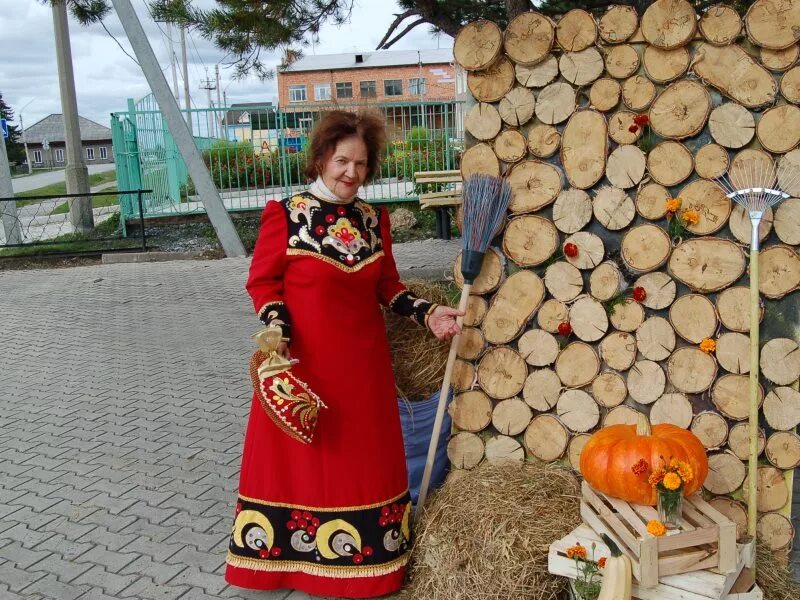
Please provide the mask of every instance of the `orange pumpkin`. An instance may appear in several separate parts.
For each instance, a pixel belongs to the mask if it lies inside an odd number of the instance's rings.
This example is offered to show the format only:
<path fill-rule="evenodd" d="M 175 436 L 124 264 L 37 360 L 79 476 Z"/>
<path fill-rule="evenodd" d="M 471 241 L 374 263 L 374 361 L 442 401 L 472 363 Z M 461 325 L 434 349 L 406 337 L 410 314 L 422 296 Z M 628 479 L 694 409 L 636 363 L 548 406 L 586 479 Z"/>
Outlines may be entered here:
<path fill-rule="evenodd" d="M 583 477 L 593 488 L 613 497 L 622 499 L 633 503 L 654 506 L 657 500 L 656 491 L 647 481 L 649 473 L 635 474 L 632 467 L 643 458 L 652 470 L 657 470 L 662 464 L 662 456 L 667 462 L 672 458 L 690 463 L 695 477 L 684 487 L 684 495 L 690 495 L 700 489 L 708 474 L 708 461 L 705 448 L 697 437 L 689 431 L 670 424 L 658 424 L 651 428 L 645 416 L 641 414 L 638 425 L 614 425 L 604 428 L 592 435 L 581 453 L 580 468 Z"/>

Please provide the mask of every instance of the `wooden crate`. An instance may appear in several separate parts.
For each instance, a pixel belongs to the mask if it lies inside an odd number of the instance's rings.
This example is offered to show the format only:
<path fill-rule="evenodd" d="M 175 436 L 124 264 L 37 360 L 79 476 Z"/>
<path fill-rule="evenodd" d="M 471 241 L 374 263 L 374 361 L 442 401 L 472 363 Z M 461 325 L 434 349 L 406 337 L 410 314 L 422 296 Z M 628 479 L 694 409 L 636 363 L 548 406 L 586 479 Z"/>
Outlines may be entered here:
<path fill-rule="evenodd" d="M 737 544 L 736 548 L 737 564 L 732 573 L 724 574 L 711 569 L 666 576 L 662 576 L 657 585 L 646 588 L 634 579 L 632 589 L 632 596 L 640 600 L 763 600 L 761 592 L 752 582 L 742 581 L 745 563 L 750 560 L 753 550 L 752 544 Z M 548 571 L 553 574 L 573 579 L 577 576 L 575 561 L 566 557 L 567 549 L 578 542 L 589 549 L 590 558 L 592 543 L 596 544 L 594 559 L 610 556 L 610 552 L 597 533 L 584 523 L 566 536 L 550 545 L 548 560 Z M 736 589 L 735 584 L 740 589 L 749 589 L 748 592 L 739 595 L 730 593 Z"/>
<path fill-rule="evenodd" d="M 680 529 L 668 532 L 666 536 L 656 537 L 646 531 L 647 522 L 658 517 L 657 511 L 654 507 L 632 504 L 596 491 L 584 481 L 582 485 L 581 517 L 597 534 L 606 533 L 631 558 L 634 576 L 643 587 L 656 586 L 662 577 L 713 568 L 723 574 L 733 573 L 737 567 L 736 540 L 736 524 L 708 504 L 698 493 L 683 500 L 683 523 Z"/>

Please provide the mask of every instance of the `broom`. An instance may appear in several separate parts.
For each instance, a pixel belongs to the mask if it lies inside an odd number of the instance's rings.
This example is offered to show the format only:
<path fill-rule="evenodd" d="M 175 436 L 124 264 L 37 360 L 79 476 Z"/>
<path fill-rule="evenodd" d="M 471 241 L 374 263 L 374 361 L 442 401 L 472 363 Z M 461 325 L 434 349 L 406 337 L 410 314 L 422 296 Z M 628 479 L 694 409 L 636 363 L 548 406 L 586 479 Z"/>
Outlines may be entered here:
<path fill-rule="evenodd" d="M 748 212 L 752 227 L 750 250 L 750 269 L 749 273 L 750 305 L 749 439 L 748 487 L 747 494 L 748 516 L 748 533 L 755 543 L 757 516 L 758 436 L 759 412 L 758 398 L 759 386 L 759 311 L 760 304 L 759 287 L 759 228 L 765 211 L 792 195 L 780 189 L 797 192 L 796 188 L 800 181 L 800 171 L 788 161 L 782 160 L 780 167 L 776 169 L 771 159 L 763 158 L 746 160 L 734 165 L 728 173 L 715 179 L 730 198 L 740 205 Z"/>
<path fill-rule="evenodd" d="M 463 228 L 462 234 L 463 248 L 461 267 L 464 283 L 458 309 L 462 312 L 466 311 L 471 288 L 481 269 L 484 256 L 488 246 L 502 223 L 511 197 L 511 187 L 502 178 L 485 175 L 473 175 L 464 182 L 462 206 Z M 424 505 L 427 495 L 445 409 L 448 401 L 451 379 L 461 337 L 459 333 L 452 339 L 439 399 L 432 435 L 429 447 L 417 504 L 416 519 L 421 513 L 420 508 Z M 463 322 L 463 316 L 458 316 L 457 323 L 460 327 Z"/>

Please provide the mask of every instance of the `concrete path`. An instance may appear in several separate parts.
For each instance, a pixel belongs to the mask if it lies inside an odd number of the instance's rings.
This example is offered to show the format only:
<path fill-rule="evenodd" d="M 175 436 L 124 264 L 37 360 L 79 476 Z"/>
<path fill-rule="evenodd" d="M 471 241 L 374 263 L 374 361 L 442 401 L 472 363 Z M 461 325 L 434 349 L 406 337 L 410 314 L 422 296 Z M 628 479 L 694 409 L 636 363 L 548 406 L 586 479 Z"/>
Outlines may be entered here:
<path fill-rule="evenodd" d="M 12 186 L 15 193 L 19 193 L 60 182 L 65 180 L 65 171 L 61 169 L 59 170 L 37 172 L 29 176 L 16 177 L 12 179 Z M 91 174 L 114 170 L 116 167 L 114 163 L 108 163 L 106 164 L 88 165 L 88 173 Z"/>
<path fill-rule="evenodd" d="M 208 600 L 225 597 L 246 600 L 308 599 L 298 592 L 255 593 L 228 587 L 221 576 L 236 494 L 242 438 L 251 398 L 246 365 L 253 347 L 248 337 L 260 327 L 243 287 L 250 259 L 109 265 L 0 273 L 0 311 L 3 327 L 0 348 L 0 596 L 4 600 L 107 600 L 128 598 L 146 600 Z M 432 240 L 421 243 L 396 245 L 396 257 L 405 273 L 445 272 L 460 243 Z"/>

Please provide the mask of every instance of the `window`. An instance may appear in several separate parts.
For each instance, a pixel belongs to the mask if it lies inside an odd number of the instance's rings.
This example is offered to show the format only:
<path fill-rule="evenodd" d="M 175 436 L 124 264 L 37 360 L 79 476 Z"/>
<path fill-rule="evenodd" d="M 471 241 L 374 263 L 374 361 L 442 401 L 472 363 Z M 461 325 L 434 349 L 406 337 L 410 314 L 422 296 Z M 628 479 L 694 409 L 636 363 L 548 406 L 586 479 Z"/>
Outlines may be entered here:
<path fill-rule="evenodd" d="M 327 101 L 331 99 L 331 88 L 330 84 L 315 84 L 314 89 L 314 99 L 317 101 Z"/>
<path fill-rule="evenodd" d="M 426 91 L 425 86 L 425 78 L 413 78 L 409 80 L 409 93 L 412 95 L 424 95 Z"/>
<path fill-rule="evenodd" d="M 403 94 L 402 84 L 402 80 L 384 80 L 384 94 L 387 96 L 399 96 Z"/>
<path fill-rule="evenodd" d="M 33 154 L 34 156 L 33 162 L 39 164 L 43 163 L 42 162 L 42 154 L 41 150 L 34 150 Z"/>
<path fill-rule="evenodd" d="M 107 148 L 105 147 L 101 147 L 99 148 L 100 154 L 100 159 L 105 160 L 108 158 L 107 152 Z"/>
<path fill-rule="evenodd" d="M 363 98 L 373 98 L 377 96 L 376 85 L 376 81 L 360 81 L 360 96 Z"/>
<path fill-rule="evenodd" d="M 290 85 L 289 88 L 289 102 L 302 102 L 307 100 L 306 91 L 306 85 Z"/>
<path fill-rule="evenodd" d="M 59 163 L 63 163 L 64 161 L 64 150 L 62 149 L 56 149 L 55 152 L 55 161 Z"/>
<path fill-rule="evenodd" d="M 301 131 L 306 132 L 310 131 L 313 127 L 313 118 L 308 117 L 304 117 L 299 119 L 299 124 Z"/>
<path fill-rule="evenodd" d="M 353 87 L 351 82 L 344 83 L 336 83 L 336 96 L 341 99 L 346 98 L 353 98 Z"/>
<path fill-rule="evenodd" d="M 91 147 L 86 149 L 87 155 L 87 160 L 94 160 L 95 158 L 95 153 L 94 148 L 91 148 Z"/>

